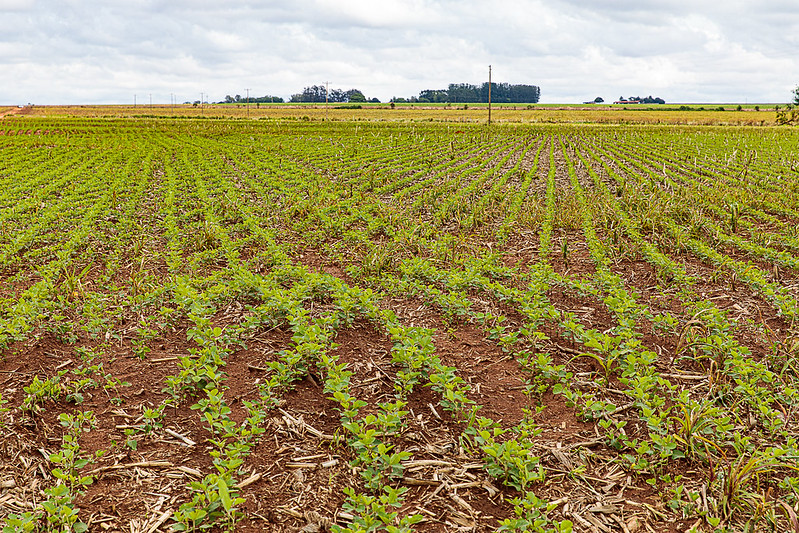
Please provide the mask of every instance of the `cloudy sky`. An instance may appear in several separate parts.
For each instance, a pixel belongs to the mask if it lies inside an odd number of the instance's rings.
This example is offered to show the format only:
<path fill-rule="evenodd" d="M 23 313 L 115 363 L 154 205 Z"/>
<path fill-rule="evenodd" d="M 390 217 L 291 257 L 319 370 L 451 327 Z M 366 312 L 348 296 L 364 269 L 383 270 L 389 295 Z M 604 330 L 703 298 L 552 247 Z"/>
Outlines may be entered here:
<path fill-rule="evenodd" d="M 202 91 L 214 102 L 235 94 L 291 96 L 307 86 L 329 82 L 331 88 L 359 88 L 369 97 L 414 96 L 424 89 L 445 88 L 449 82 L 487 82 L 488 64 L 493 65 L 493 81 L 540 85 L 543 103 L 579 102 L 601 96 L 610 101 L 622 96 L 659 96 L 670 102 L 786 102 L 799 80 L 799 0 L 603 0 L 283 0 L 279 1 L 171 0 L 0 0 L 0 104 L 35 103 L 132 103 L 135 95 L 139 103 L 169 103 L 172 93 L 179 101 L 198 100 Z"/>

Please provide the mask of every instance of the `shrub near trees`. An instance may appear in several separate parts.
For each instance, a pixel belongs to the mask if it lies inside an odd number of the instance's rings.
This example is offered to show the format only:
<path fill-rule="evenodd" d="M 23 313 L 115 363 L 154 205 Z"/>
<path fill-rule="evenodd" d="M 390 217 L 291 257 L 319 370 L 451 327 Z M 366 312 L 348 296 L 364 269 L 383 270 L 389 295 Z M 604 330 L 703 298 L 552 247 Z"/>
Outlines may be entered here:
<path fill-rule="evenodd" d="M 786 111 L 778 111 L 776 119 L 777 124 L 784 125 L 799 125 L 799 107 L 793 107 L 795 106 L 799 106 L 799 85 L 793 91 L 793 103 L 788 105 Z"/>

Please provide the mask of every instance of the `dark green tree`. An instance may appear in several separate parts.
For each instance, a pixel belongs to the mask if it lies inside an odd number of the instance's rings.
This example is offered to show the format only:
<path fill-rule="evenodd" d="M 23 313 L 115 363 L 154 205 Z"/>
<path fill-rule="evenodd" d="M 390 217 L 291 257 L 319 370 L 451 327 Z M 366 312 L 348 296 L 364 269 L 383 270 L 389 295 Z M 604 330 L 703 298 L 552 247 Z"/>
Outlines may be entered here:
<path fill-rule="evenodd" d="M 448 94 L 446 90 L 435 90 L 427 89 L 420 92 L 418 99 L 419 102 L 424 103 L 446 103 L 448 100 Z"/>
<path fill-rule="evenodd" d="M 437 90 L 427 89 L 420 92 L 418 98 L 413 97 L 410 101 L 417 101 L 421 103 L 488 103 L 488 82 L 479 86 L 465 83 L 460 84 L 450 84 L 446 90 Z M 491 100 L 495 103 L 538 103 L 540 96 L 540 90 L 538 86 L 521 84 L 515 85 L 507 83 L 491 83 Z"/>
<path fill-rule="evenodd" d="M 352 89 L 345 91 L 341 89 L 331 89 L 328 91 L 325 86 L 319 85 L 312 85 L 314 86 L 304 88 L 302 93 L 292 95 L 290 102 L 315 103 L 322 103 L 326 101 L 333 103 L 360 102 L 365 102 L 366 98 L 360 90 Z"/>
<path fill-rule="evenodd" d="M 347 93 L 340 89 L 331 89 L 328 95 L 328 102 L 342 103 L 347 102 Z"/>
<path fill-rule="evenodd" d="M 479 102 L 481 101 L 480 88 L 475 85 L 464 83 L 460 84 L 449 84 L 448 91 L 449 101 L 455 103 L 466 103 Z"/>
<path fill-rule="evenodd" d="M 347 101 L 353 103 L 363 103 L 367 101 L 366 97 L 364 95 L 360 90 L 356 89 L 351 89 L 346 92 Z"/>
<path fill-rule="evenodd" d="M 793 102 L 795 105 L 799 105 L 799 85 L 794 89 L 793 94 Z"/>
<path fill-rule="evenodd" d="M 319 85 L 313 85 L 313 86 L 304 88 L 303 93 L 292 95 L 291 102 L 316 103 L 325 102 L 326 94 L 326 90 L 325 86 Z"/>

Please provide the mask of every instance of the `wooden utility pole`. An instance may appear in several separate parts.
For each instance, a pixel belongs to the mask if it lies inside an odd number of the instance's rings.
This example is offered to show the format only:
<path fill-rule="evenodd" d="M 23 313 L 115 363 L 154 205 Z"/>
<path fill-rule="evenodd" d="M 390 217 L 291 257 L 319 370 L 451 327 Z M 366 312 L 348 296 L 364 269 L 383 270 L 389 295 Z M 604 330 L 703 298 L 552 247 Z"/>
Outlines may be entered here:
<path fill-rule="evenodd" d="M 246 88 L 247 96 L 246 108 L 247 114 L 247 118 L 249 118 L 249 93 L 250 89 L 248 88 Z"/>
<path fill-rule="evenodd" d="M 326 84 L 325 91 L 326 89 L 325 98 L 325 119 L 327 122 L 328 118 L 328 105 L 329 85 L 329 81 L 327 81 Z"/>
<path fill-rule="evenodd" d="M 491 65 L 489 65 L 489 74 L 488 95 L 488 123 L 490 126 L 491 120 L 491 84 L 492 86 L 491 77 L 492 79 L 491 72 Z"/>

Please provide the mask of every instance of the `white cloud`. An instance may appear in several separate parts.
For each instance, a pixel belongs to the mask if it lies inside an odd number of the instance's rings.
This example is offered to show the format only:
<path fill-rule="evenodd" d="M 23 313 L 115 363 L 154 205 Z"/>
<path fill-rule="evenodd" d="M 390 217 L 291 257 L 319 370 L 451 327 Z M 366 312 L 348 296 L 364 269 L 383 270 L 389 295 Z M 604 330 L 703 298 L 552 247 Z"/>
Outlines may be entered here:
<path fill-rule="evenodd" d="M 33 8 L 36 0 L 0 0 L 0 13 L 4 12 L 28 10 Z"/>
<path fill-rule="evenodd" d="M 340 0 L 316 0 L 313 7 L 308 9 L 312 18 L 319 25 L 338 24 L 357 27 L 361 26 L 373 28 L 400 28 L 426 26 L 434 25 L 438 20 L 438 13 L 424 2 L 419 0 L 384 0 L 378 5 L 372 0 L 351 0 L 344 2 Z"/>
<path fill-rule="evenodd" d="M 196 27 L 197 34 L 206 38 L 211 46 L 215 49 L 224 52 L 238 52 L 246 50 L 247 44 L 245 40 L 240 36 L 233 33 L 228 33 Z"/>
<path fill-rule="evenodd" d="M 149 0 L 141 2 L 82 0 L 0 0 L 0 68 L 9 82 L 0 87 L 0 103 L 121 102 L 132 100 L 132 93 L 150 94 L 167 103 L 170 93 L 187 93 L 178 99 L 196 99 L 202 90 L 214 100 L 252 88 L 251 94 L 275 94 L 287 97 L 309 85 L 330 81 L 333 88 L 358 88 L 381 99 L 418 94 L 422 90 L 459 82 L 482 83 L 486 78 L 488 64 L 493 64 L 495 81 L 538 84 L 542 89 L 542 102 L 583 101 L 601 94 L 607 100 L 622 95 L 658 95 L 669 101 L 785 101 L 799 78 L 799 13 L 793 0 L 733 1 L 721 3 L 697 0 L 616 0 L 599 3 L 589 0 L 508 0 L 498 3 L 469 0 L 305 0 L 295 3 L 271 1 L 228 4 L 213 0 Z"/>

